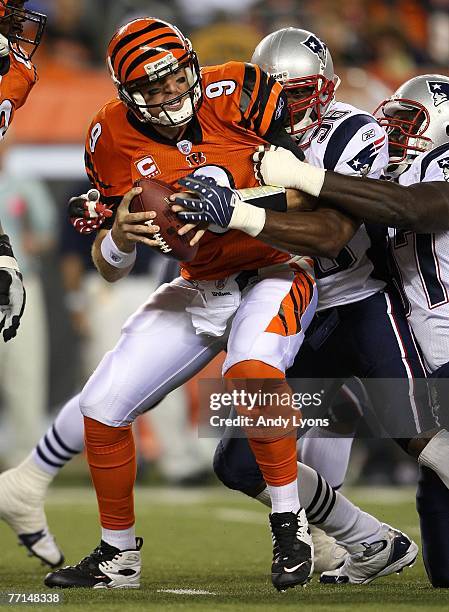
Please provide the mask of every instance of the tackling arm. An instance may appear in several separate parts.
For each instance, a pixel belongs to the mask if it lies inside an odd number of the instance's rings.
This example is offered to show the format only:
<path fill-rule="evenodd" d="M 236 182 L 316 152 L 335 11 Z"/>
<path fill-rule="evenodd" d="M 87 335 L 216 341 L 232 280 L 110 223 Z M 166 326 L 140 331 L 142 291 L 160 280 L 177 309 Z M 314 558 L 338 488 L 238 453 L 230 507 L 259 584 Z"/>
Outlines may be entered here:
<path fill-rule="evenodd" d="M 179 183 L 195 194 L 195 198 L 185 197 L 186 194 L 178 194 L 173 198 L 182 209 L 176 208 L 179 217 L 189 224 L 201 222 L 212 223 L 231 229 L 237 229 L 289 252 L 334 258 L 353 236 L 359 224 L 344 214 L 334 209 L 322 209 L 304 213 L 304 201 L 300 194 L 297 199 L 294 192 L 288 190 L 284 210 L 293 211 L 284 213 L 276 206 L 270 206 L 270 200 L 277 201 L 277 193 L 272 199 L 265 186 L 240 191 L 221 186 L 211 177 L 190 176 L 179 180 Z M 251 200 L 241 199 L 245 192 L 251 192 Z M 314 199 L 308 201 L 309 211 L 314 205 Z"/>
<path fill-rule="evenodd" d="M 334 209 L 326 208 L 320 208 L 312 212 L 292 212 L 287 214 L 267 210 L 265 224 L 261 232 L 257 237 L 261 240 L 274 246 L 295 254 L 327 257 L 332 258 L 336 257 L 353 236 L 360 224 Z"/>
<path fill-rule="evenodd" d="M 393 182 L 346 176 L 328 171 L 325 175 L 324 182 L 319 197 L 325 204 L 334 206 L 367 222 L 373 222 L 403 229 L 421 232 L 429 232 L 449 230 L 449 183 L 438 181 L 420 183 L 407 186 L 402 186 Z"/>
<path fill-rule="evenodd" d="M 284 149 L 257 151 L 253 157 L 258 174 L 267 185 L 276 185 L 296 189 L 319 198 L 323 205 L 336 207 L 364 221 L 421 232 L 445 231 L 449 229 L 449 183 L 443 180 L 429 181 L 403 186 L 393 182 L 350 176 L 314 167 L 297 159 L 291 152 Z"/>

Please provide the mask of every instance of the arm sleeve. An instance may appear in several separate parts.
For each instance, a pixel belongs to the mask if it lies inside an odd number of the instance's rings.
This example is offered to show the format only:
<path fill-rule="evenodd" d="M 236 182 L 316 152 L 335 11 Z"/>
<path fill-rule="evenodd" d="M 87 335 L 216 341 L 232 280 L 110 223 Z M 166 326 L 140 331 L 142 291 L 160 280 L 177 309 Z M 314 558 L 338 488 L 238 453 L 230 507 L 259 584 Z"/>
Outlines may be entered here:
<path fill-rule="evenodd" d="M 113 224 L 116 210 L 123 196 L 132 186 L 129 161 L 114 145 L 114 140 L 104 114 L 100 112 L 92 122 L 87 135 L 85 147 L 85 167 L 87 176 L 92 186 L 99 191 L 101 202 L 113 210 L 113 216 L 106 219 L 102 227 L 106 229 L 111 228 Z"/>

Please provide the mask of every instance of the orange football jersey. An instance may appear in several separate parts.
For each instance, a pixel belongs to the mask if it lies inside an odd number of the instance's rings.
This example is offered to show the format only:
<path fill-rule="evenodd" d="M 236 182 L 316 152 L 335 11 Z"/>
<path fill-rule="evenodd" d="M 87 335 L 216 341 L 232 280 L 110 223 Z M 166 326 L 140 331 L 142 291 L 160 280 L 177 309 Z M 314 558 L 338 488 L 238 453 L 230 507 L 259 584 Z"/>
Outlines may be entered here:
<path fill-rule="evenodd" d="M 285 101 L 281 86 L 256 66 L 238 62 L 230 62 L 222 65 L 204 68 L 202 72 L 203 99 L 201 107 L 178 142 L 165 139 L 148 124 L 139 121 L 121 101 L 114 100 L 105 105 L 94 118 L 87 136 L 85 161 L 87 174 L 94 187 L 100 191 L 103 203 L 115 207 L 119 204 L 122 196 L 131 188 L 134 181 L 142 177 L 156 178 L 179 188 L 176 181 L 193 172 L 220 178 L 236 188 L 253 187 L 259 185 L 254 175 L 252 157 L 255 147 L 266 141 L 265 136 L 281 130 Z M 182 274 L 186 279 L 206 280 L 219 279 L 241 270 L 258 268 L 289 260 L 289 255 L 236 230 L 217 232 L 207 231 L 199 244 L 198 254 L 192 262 L 182 263 Z M 112 227 L 112 216 L 103 227 Z"/>
<path fill-rule="evenodd" d="M 5 134 L 13 119 L 15 111 L 25 103 L 30 92 L 38 79 L 36 69 L 32 63 L 11 52 L 10 57 L 11 64 L 8 73 L 0 77 L 0 140 L 4 138 Z"/>

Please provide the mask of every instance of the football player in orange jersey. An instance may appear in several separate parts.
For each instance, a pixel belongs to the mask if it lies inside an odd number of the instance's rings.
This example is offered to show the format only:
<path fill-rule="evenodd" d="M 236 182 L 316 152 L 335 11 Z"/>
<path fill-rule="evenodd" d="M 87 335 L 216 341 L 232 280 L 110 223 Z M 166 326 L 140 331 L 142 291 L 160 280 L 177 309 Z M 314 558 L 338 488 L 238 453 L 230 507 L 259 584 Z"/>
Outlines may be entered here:
<path fill-rule="evenodd" d="M 81 393 L 80 407 L 84 416 L 87 455 L 99 505 L 103 537 L 99 547 L 77 565 L 49 574 L 44 582 L 51 587 L 136 588 L 140 585 L 140 539 L 135 539 L 133 497 L 135 458 L 131 424 L 137 416 L 202 368 L 218 352 L 228 347 L 222 374 L 229 379 L 260 379 L 277 383 L 279 389 L 285 389 L 285 370 L 293 361 L 315 309 L 316 291 L 310 260 L 291 256 L 236 230 L 210 227 L 200 242 L 197 257 L 182 264 L 182 276 L 159 289 L 125 324 L 119 344 L 104 358 Z M 107 103 L 92 120 L 86 142 L 86 171 L 102 202 L 114 214 L 100 218 L 102 224 L 93 248 L 93 259 L 102 276 L 113 283 L 126 275 L 134 264 L 136 242 L 158 246 L 152 235 L 159 229 L 153 212 L 129 213 L 130 200 L 140 189 L 131 187 L 138 177 L 156 177 L 173 185 L 196 169 L 235 188 L 257 187 L 251 157 L 254 147 L 268 141 L 298 151 L 283 128 L 286 100 L 281 86 L 256 66 L 235 62 L 200 70 L 190 43 L 177 28 L 155 18 L 136 19 L 118 30 L 109 44 L 107 62 L 120 97 Z M 307 582 L 313 569 L 311 541 L 304 512 L 298 501 L 295 437 L 287 429 L 264 437 L 249 436 L 253 451 L 268 484 L 273 503 L 270 524 L 280 560 L 272 574 L 273 585 L 280 590 Z"/>
<path fill-rule="evenodd" d="M 46 20 L 45 16 L 33 11 L 26 10 L 23 6 L 26 0 L 0 0 L 0 140 L 3 139 L 17 109 L 23 105 L 37 80 L 36 70 L 30 60 L 40 41 Z M 3 330 L 3 338 L 5 343 L 16 335 L 25 306 L 25 292 L 20 271 L 12 250 L 9 237 L 5 234 L 0 222 L 0 330 Z M 24 25 L 35 25 L 32 36 L 28 37 L 23 35 Z M 29 55 L 20 47 L 20 43 L 26 43 L 31 49 Z"/>

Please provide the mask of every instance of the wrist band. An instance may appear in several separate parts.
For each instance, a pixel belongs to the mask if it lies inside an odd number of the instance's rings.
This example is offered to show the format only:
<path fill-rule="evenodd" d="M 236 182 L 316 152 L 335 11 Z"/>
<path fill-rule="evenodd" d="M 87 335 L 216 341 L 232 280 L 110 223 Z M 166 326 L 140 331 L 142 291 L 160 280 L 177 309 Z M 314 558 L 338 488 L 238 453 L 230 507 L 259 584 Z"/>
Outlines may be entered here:
<path fill-rule="evenodd" d="M 103 257 L 107 263 L 116 268 L 128 268 L 135 262 L 136 256 L 136 250 L 135 246 L 132 252 L 124 252 L 118 249 L 118 248 L 113 240 L 111 230 L 106 235 L 101 244 L 101 252 Z"/>
<path fill-rule="evenodd" d="M 235 204 L 234 212 L 228 227 L 231 229 L 238 229 L 255 238 L 263 229 L 266 221 L 266 212 L 264 208 L 259 208 L 241 200 L 237 200 Z"/>

